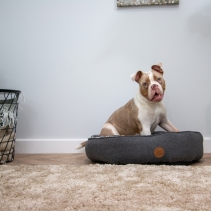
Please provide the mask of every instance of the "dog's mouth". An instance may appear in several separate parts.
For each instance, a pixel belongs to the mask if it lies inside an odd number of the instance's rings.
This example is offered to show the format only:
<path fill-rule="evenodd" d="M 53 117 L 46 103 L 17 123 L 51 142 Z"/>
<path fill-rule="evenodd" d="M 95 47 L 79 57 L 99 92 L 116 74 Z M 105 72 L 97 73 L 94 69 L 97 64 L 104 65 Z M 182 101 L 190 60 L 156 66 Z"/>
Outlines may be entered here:
<path fill-rule="evenodd" d="M 155 93 L 152 99 L 150 100 L 154 102 L 160 102 L 163 98 L 164 96 L 165 95 L 158 92 L 155 92 Z"/>

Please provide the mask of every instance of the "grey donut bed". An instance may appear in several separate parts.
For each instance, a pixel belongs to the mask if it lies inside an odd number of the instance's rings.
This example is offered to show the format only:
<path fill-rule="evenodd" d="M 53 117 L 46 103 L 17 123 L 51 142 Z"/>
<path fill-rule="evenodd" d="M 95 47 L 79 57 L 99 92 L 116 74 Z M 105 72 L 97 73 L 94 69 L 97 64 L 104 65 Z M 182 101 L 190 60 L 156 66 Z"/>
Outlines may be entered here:
<path fill-rule="evenodd" d="M 132 136 L 101 136 L 95 135 L 89 138 L 86 144 L 85 149 L 86 154 L 89 159 L 95 162 L 114 164 L 147 164 L 170 163 L 187 163 L 196 161 L 200 160 L 203 156 L 203 137 L 200 132 L 184 131 L 182 132 L 156 132 L 151 135 L 147 136 L 136 135 Z"/>

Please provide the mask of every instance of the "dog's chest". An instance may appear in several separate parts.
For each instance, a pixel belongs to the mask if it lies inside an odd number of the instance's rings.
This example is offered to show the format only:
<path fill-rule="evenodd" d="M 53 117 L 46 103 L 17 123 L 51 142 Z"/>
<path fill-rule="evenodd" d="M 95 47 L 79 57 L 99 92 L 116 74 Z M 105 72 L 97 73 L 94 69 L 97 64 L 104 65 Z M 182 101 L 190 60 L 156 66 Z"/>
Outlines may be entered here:
<path fill-rule="evenodd" d="M 166 110 L 165 112 L 165 108 L 162 103 L 158 103 L 154 105 L 144 104 L 139 104 L 138 109 L 138 118 L 140 121 L 142 125 L 147 125 L 153 127 L 151 128 L 155 128 L 163 118 L 165 116 Z"/>

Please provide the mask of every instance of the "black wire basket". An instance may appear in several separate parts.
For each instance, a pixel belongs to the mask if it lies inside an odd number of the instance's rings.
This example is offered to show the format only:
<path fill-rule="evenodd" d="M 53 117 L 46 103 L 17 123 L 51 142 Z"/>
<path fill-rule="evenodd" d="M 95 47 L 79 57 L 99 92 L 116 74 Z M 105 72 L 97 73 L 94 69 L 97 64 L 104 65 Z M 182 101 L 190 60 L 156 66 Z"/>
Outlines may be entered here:
<path fill-rule="evenodd" d="M 15 90 L 0 89 L 0 164 L 4 164 L 8 162 L 14 161 L 15 149 L 16 129 L 17 124 L 18 112 L 18 107 L 19 101 L 18 101 L 21 91 Z"/>

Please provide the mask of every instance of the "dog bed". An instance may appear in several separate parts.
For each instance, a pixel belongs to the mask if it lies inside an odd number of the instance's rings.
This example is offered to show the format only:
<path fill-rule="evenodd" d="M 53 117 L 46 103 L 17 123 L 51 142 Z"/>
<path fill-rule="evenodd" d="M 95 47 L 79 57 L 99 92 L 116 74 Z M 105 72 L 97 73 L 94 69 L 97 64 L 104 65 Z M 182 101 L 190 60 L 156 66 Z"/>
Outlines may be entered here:
<path fill-rule="evenodd" d="M 202 133 L 189 131 L 182 132 L 156 132 L 151 135 L 147 136 L 136 135 L 132 136 L 110 136 L 106 137 L 95 135 L 88 139 L 86 144 L 85 149 L 86 154 L 89 159 L 95 162 L 100 162 L 114 164 L 145 164 L 150 163 L 154 164 L 161 163 L 175 163 L 182 162 L 187 163 L 200 160 L 203 156 L 203 138 L 201 134 Z"/>

